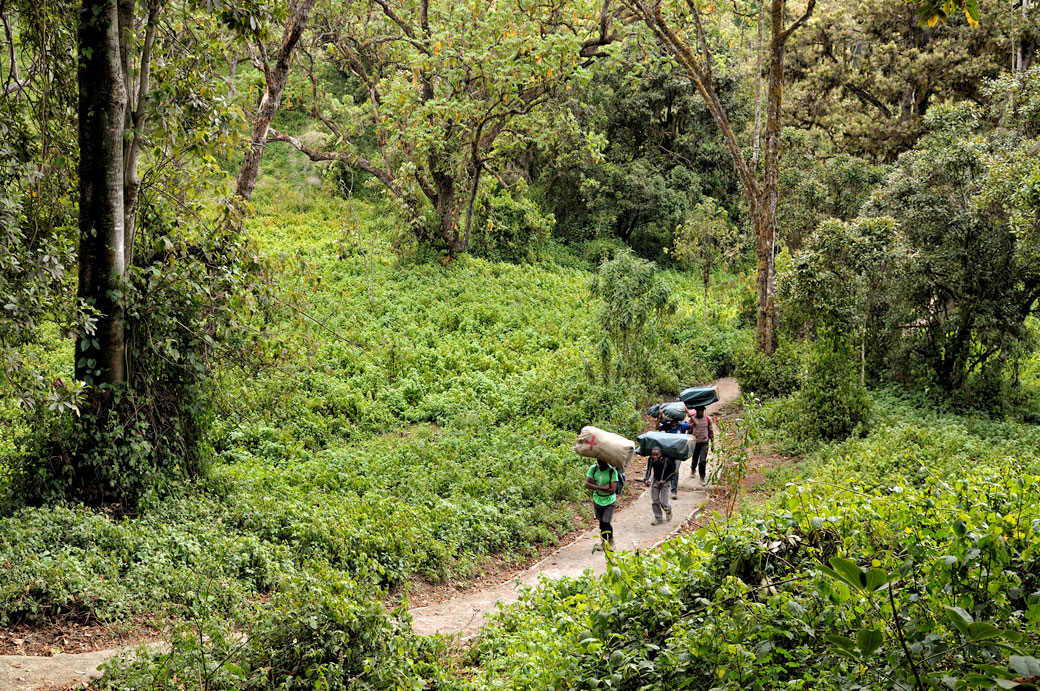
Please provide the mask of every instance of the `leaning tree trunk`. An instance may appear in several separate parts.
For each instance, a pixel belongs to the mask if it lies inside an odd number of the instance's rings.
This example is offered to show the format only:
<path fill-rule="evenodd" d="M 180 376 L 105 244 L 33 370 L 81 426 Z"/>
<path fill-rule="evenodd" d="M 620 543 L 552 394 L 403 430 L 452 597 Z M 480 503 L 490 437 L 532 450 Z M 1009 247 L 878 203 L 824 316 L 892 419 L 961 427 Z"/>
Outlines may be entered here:
<path fill-rule="evenodd" d="M 290 18 L 284 29 L 283 37 L 274 66 L 265 76 L 265 89 L 253 123 L 253 130 L 249 148 L 245 155 L 237 178 L 235 195 L 248 202 L 255 187 L 260 164 L 267 142 L 271 123 L 280 106 L 282 95 L 291 64 L 292 53 L 302 34 L 315 0 L 300 0 L 290 7 Z"/>
<path fill-rule="evenodd" d="M 770 356 L 774 350 L 776 326 L 774 244 L 775 240 L 782 101 L 783 60 L 786 40 L 811 16 L 817 0 L 808 0 L 804 13 L 793 23 L 784 29 L 785 0 L 770 0 L 770 55 L 767 115 L 762 175 L 761 183 L 744 157 L 741 147 L 729 123 L 727 114 L 713 87 L 712 54 L 698 11 L 692 13 L 696 34 L 696 43 L 702 55 L 697 55 L 692 44 L 678 34 L 663 17 L 661 5 L 643 0 L 624 0 L 625 4 L 639 15 L 661 43 L 686 70 L 713 117 L 731 154 L 756 233 L 756 250 L 758 305 L 756 321 L 756 340 L 758 349 Z"/>
<path fill-rule="evenodd" d="M 82 0 L 82 21 L 78 27 L 79 145 L 79 270 L 78 297 L 99 311 L 94 334 L 79 336 L 74 357 L 76 378 L 94 385 L 126 381 L 124 309 L 120 292 L 125 269 L 124 246 L 124 199 L 123 130 L 127 98 L 120 52 L 120 25 L 116 3 L 111 0 Z"/>

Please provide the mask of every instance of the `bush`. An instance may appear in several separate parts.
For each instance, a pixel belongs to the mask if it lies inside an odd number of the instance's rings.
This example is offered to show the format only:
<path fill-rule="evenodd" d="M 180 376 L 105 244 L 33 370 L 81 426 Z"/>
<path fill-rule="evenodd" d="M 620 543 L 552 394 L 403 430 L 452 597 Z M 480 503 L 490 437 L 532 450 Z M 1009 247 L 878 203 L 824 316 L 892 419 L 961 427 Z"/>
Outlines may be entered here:
<path fill-rule="evenodd" d="M 228 623 L 214 620 L 176 627 L 169 652 L 142 651 L 134 661 L 114 659 L 106 663 L 106 675 L 96 683 L 97 688 L 111 691 L 146 688 L 157 690 L 205 689 L 209 691 L 239 689 L 297 691 L 363 689 L 429 688 L 426 683 L 443 678 L 445 669 L 439 664 L 438 655 L 443 652 L 443 645 L 411 634 L 403 610 L 388 611 L 379 601 L 381 593 L 368 590 L 343 577 L 306 575 L 296 578 L 287 592 L 276 596 L 237 623 L 246 633 L 240 636 Z"/>
<path fill-rule="evenodd" d="M 726 377 L 733 374 L 739 360 L 738 355 L 747 340 L 744 333 L 736 330 L 728 323 L 716 319 L 706 322 L 698 312 L 688 316 L 677 325 L 673 331 L 671 338 L 684 359 L 684 370 L 689 370 L 691 366 L 698 370 L 695 376 L 702 378 Z M 691 379 L 689 375 L 683 377 L 684 381 Z"/>
<path fill-rule="evenodd" d="M 801 356 L 797 349 L 797 343 L 783 344 L 775 351 L 772 357 L 767 356 L 756 348 L 753 342 L 747 341 L 737 349 L 735 369 L 735 375 L 743 392 L 765 397 L 774 397 L 788 395 L 798 388 Z"/>
<path fill-rule="evenodd" d="M 537 203 L 525 193 L 525 188 L 521 183 L 516 191 L 502 190 L 484 196 L 478 218 L 474 222 L 470 245 L 471 253 L 491 259 L 513 262 L 533 262 L 546 245 L 556 218 L 550 213 L 543 215 Z"/>
<path fill-rule="evenodd" d="M 821 441 L 827 442 L 843 440 L 856 433 L 865 433 L 870 418 L 870 404 L 865 387 L 859 383 L 855 360 L 850 357 L 850 353 L 843 349 L 835 349 L 827 345 L 819 345 L 810 364 L 801 388 L 792 396 L 788 405 L 789 415 L 786 428 L 791 440 L 811 444 Z"/>

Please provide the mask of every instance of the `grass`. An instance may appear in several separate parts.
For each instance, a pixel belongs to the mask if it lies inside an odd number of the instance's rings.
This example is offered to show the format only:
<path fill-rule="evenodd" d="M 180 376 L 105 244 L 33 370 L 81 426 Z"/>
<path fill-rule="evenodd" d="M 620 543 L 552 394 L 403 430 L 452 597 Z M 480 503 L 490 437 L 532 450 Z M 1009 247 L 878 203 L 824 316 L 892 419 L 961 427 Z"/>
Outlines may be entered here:
<path fill-rule="evenodd" d="M 0 519 L 0 562 L 13 565 L 0 571 L 0 624 L 49 622 L 59 618 L 113 623 L 146 614 L 182 620 L 252 617 L 257 603 L 312 583 L 349 581 L 351 591 L 374 601 L 418 576 L 434 581 L 469 578 L 491 554 L 523 556 L 571 531 L 576 519 L 589 519 L 582 482 L 585 467 L 569 449 L 580 426 L 593 423 L 633 435 L 640 427 L 639 410 L 653 392 L 649 388 L 608 389 L 594 381 L 600 335 L 588 289 L 591 274 L 577 262 L 568 267 L 547 259 L 526 266 L 462 256 L 449 263 L 417 260 L 395 249 L 403 230 L 392 204 L 372 198 L 343 200 L 314 182 L 319 171 L 293 151 L 272 147 L 255 198 L 257 211 L 247 228 L 277 268 L 274 290 L 282 301 L 275 318 L 256 324 L 280 350 L 275 366 L 259 373 L 227 363 L 217 371 L 219 413 L 208 438 L 213 454 L 208 477 L 169 496 L 146 498 L 137 517 L 117 518 L 81 507 L 19 508 Z M 727 367 L 742 336 L 735 325 L 742 283 L 730 278 L 717 293 L 715 325 L 705 330 L 698 299 L 683 302 L 675 318 L 662 325 L 651 387 L 666 392 L 709 379 Z M 5 434 L 0 451 L 14 453 L 33 416 L 3 404 Z M 66 345 L 51 337 L 41 342 L 48 376 L 67 376 Z M 693 294 L 697 281 L 675 272 L 662 273 L 677 295 Z"/>

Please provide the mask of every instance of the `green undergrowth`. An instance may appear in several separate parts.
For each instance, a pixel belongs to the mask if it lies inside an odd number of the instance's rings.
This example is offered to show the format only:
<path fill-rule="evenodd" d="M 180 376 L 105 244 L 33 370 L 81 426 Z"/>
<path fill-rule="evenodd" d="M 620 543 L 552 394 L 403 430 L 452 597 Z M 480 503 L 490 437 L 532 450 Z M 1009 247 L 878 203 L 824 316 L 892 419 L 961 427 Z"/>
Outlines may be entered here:
<path fill-rule="evenodd" d="M 134 662 L 113 662 L 100 688 L 319 689 L 403 688 L 420 689 L 874 689 L 1029 689 L 1040 640 L 1040 430 L 1021 424 L 940 414 L 885 396 L 867 437 L 821 447 L 792 470 L 771 477 L 776 494 L 768 505 L 669 542 L 654 551 L 613 555 L 605 575 L 546 580 L 494 615 L 481 637 L 458 658 L 440 639 L 412 636 L 404 610 L 385 610 L 357 580 L 307 566 L 269 599 L 229 622 L 211 618 L 177 627 L 170 652 L 148 652 Z"/>
<path fill-rule="evenodd" d="M 268 367 L 256 369 L 253 359 L 229 361 L 217 371 L 217 416 L 205 440 L 212 452 L 206 476 L 161 496 L 147 496 L 131 517 L 71 506 L 25 507 L 13 496 L 0 524 L 0 626 L 64 620 L 118 622 L 144 615 L 183 622 L 233 621 L 238 628 L 272 615 L 265 602 L 284 602 L 323 582 L 343 584 L 360 613 L 371 602 L 403 596 L 412 578 L 463 581 L 478 576 L 491 555 L 518 562 L 591 519 L 581 481 L 586 467 L 569 449 L 581 425 L 596 424 L 630 436 L 641 430 L 640 410 L 649 398 L 728 373 L 736 347 L 747 337 L 735 326 L 742 280 L 721 281 L 711 329 L 683 298 L 697 283 L 693 276 L 662 272 L 681 305 L 676 315 L 661 324 L 648 382 L 610 389 L 596 382 L 600 329 L 588 269 L 562 266 L 549 258 L 523 265 L 465 257 L 421 261 L 394 247 L 401 234 L 395 210 L 377 200 L 345 200 L 314 191 L 313 168 L 285 164 L 289 182 L 265 181 L 259 188 L 249 230 L 275 266 L 272 309 L 252 327 L 266 334 Z M 5 405 L 0 453 L 9 458 L 30 447 L 20 439 L 33 431 L 33 415 Z M 62 358 L 52 358 L 44 376 L 67 376 Z M 61 354 L 64 344 L 47 342 L 46 352 Z"/>
<path fill-rule="evenodd" d="M 472 651 L 473 688 L 756 689 L 1033 688 L 1014 681 L 1031 675 L 1040 642 L 1040 431 L 1035 426 L 931 413 L 887 398 L 868 437 L 822 447 L 777 483 L 778 493 L 767 507 L 672 542 L 653 553 L 618 556 L 604 577 L 546 582 L 500 613 Z"/>

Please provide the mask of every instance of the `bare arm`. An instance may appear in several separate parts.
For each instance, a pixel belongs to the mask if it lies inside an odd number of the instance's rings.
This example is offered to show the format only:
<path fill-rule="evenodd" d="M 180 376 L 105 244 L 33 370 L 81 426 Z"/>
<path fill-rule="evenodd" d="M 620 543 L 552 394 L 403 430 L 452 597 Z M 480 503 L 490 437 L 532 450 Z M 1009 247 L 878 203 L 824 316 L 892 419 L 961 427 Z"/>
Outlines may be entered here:
<path fill-rule="evenodd" d="M 587 478 L 585 484 L 585 488 L 591 490 L 596 490 L 610 493 L 614 493 L 616 490 L 617 483 L 613 482 L 603 485 L 596 484 L 589 478 Z"/>

